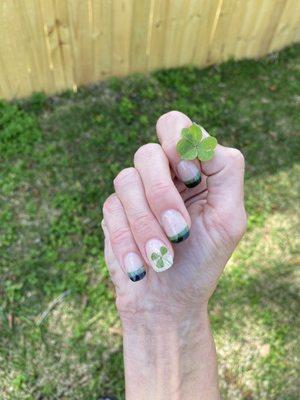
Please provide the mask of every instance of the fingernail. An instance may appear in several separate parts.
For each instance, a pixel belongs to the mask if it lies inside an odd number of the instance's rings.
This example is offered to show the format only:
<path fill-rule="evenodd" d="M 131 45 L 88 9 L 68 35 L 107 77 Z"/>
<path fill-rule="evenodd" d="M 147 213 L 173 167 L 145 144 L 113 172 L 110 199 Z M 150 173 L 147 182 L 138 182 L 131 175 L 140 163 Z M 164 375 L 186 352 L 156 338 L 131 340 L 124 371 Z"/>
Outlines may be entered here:
<path fill-rule="evenodd" d="M 170 241 L 174 243 L 178 243 L 183 241 L 188 238 L 190 233 L 189 228 L 186 222 L 181 213 L 175 210 L 168 210 L 163 213 L 161 218 L 164 229 Z"/>
<path fill-rule="evenodd" d="M 163 242 L 157 239 L 152 239 L 147 242 L 146 247 L 146 251 L 150 264 L 155 271 L 160 272 L 164 271 L 171 267 L 173 264 L 173 257 L 172 255 L 166 246 Z"/>
<path fill-rule="evenodd" d="M 131 252 L 126 255 L 124 259 L 124 264 L 127 274 L 131 281 L 136 282 L 142 280 L 146 275 L 146 271 L 141 258 L 137 253 Z"/>
<path fill-rule="evenodd" d="M 182 160 L 184 161 L 180 161 L 177 167 L 178 176 L 188 188 L 192 188 L 198 185 L 201 181 L 201 174 L 199 169 L 192 161 L 188 161 Z"/>

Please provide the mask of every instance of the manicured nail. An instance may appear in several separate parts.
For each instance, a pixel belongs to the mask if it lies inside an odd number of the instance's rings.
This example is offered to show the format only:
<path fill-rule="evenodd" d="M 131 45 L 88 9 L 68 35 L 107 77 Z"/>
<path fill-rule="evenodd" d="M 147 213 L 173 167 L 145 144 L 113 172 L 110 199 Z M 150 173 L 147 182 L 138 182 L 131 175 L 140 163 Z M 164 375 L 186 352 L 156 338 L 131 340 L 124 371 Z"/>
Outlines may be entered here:
<path fill-rule="evenodd" d="M 124 263 L 127 274 L 131 281 L 136 282 L 142 280 L 146 275 L 146 271 L 141 258 L 138 254 L 131 252 L 126 255 L 124 259 Z"/>
<path fill-rule="evenodd" d="M 146 251 L 150 264 L 155 271 L 160 272 L 164 271 L 171 267 L 173 264 L 173 259 L 172 255 L 166 246 L 162 241 L 156 239 L 152 239 L 147 242 L 146 247 Z"/>
<path fill-rule="evenodd" d="M 180 161 L 177 167 L 178 176 L 188 188 L 192 188 L 198 185 L 201 181 L 201 174 L 199 169 L 192 161 L 185 160 L 181 161 Z"/>
<path fill-rule="evenodd" d="M 163 213 L 161 218 L 164 229 L 170 241 L 174 243 L 178 243 L 188 238 L 190 233 L 189 228 L 186 222 L 181 213 L 175 210 L 168 210 Z"/>

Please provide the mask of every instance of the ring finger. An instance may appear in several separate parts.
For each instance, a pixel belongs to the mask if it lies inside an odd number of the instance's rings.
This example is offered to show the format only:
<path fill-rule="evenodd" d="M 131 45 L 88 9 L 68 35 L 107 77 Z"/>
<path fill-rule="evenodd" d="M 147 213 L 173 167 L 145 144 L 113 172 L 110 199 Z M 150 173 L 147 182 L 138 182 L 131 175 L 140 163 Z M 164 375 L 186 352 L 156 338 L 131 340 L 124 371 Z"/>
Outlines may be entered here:
<path fill-rule="evenodd" d="M 103 228 L 106 235 L 107 245 L 111 246 L 114 255 L 117 259 L 118 263 L 127 274 L 131 281 L 136 282 L 142 280 L 146 274 L 146 269 L 142 258 L 131 231 L 122 205 L 116 194 L 113 194 L 108 197 L 103 206 L 103 212 L 105 224 Z M 116 263 L 108 262 L 112 278 L 120 276 L 120 272 Z M 117 278 L 116 282 L 120 280 Z"/>

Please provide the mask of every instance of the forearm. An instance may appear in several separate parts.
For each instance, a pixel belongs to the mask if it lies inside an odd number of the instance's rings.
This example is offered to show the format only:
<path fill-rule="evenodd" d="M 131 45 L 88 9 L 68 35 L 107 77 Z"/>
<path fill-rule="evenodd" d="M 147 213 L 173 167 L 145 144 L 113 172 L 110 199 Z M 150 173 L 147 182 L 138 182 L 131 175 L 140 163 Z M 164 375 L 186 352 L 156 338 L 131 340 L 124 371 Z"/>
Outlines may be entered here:
<path fill-rule="evenodd" d="M 149 315 L 139 319 L 135 317 L 135 323 L 123 321 L 124 333 L 124 350 L 126 393 L 126 400 L 194 400 L 198 399 L 205 400 L 215 400 L 219 399 L 216 356 L 214 344 L 207 313 L 203 312 L 183 318 L 172 318 L 168 316 L 163 316 L 156 317 Z"/>

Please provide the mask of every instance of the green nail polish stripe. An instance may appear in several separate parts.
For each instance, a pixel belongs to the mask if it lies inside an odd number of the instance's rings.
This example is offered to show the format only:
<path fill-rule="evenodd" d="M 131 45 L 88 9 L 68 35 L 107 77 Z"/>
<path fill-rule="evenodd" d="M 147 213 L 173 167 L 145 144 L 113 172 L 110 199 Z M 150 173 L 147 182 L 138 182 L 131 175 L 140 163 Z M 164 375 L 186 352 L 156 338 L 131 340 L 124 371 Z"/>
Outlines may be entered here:
<path fill-rule="evenodd" d="M 185 228 L 185 229 L 176 235 L 169 237 L 169 240 L 174 243 L 178 243 L 183 241 L 189 237 L 190 232 L 188 227 Z"/>
<path fill-rule="evenodd" d="M 129 276 L 130 280 L 134 282 L 142 280 L 145 276 L 146 275 L 146 271 L 144 267 L 145 266 L 141 266 L 140 268 L 132 272 L 128 273 L 128 278 Z"/>
<path fill-rule="evenodd" d="M 194 178 L 188 181 L 187 181 L 183 183 L 189 188 L 195 187 L 197 185 L 201 182 L 201 176 L 199 172 Z"/>

